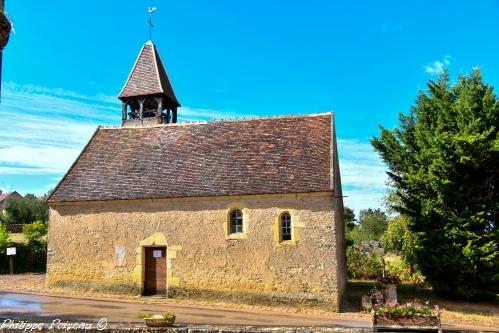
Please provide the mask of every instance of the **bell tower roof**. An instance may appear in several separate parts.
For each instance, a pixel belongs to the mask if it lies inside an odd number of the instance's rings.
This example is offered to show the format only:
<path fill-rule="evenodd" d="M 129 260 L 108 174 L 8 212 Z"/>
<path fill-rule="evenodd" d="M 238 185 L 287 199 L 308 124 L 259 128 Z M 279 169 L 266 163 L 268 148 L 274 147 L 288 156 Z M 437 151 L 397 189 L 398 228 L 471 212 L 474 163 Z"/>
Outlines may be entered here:
<path fill-rule="evenodd" d="M 124 101 L 134 97 L 145 96 L 162 96 L 167 98 L 166 104 L 171 104 L 172 108 L 181 106 L 176 97 L 167 74 L 155 45 L 149 39 L 143 46 L 124 86 L 118 96 L 118 98 Z"/>

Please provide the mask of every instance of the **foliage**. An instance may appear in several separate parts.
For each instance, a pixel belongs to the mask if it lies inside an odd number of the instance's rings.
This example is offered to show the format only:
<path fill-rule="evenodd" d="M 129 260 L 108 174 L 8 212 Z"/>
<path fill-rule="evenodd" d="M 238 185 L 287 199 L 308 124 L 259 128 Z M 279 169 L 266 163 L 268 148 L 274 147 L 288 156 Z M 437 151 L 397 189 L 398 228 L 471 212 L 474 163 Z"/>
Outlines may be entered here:
<path fill-rule="evenodd" d="M 385 260 L 385 267 L 387 276 L 396 278 L 399 282 L 413 284 L 417 284 L 419 285 L 425 282 L 424 278 L 421 273 L 413 268 L 408 264 L 403 259 L 398 257 L 394 260 Z"/>
<path fill-rule="evenodd" d="M 375 314 L 381 316 L 396 316 L 419 315 L 423 315 L 427 316 L 437 314 L 439 310 L 438 304 L 431 308 L 428 303 L 428 302 L 424 305 L 415 302 L 411 302 L 404 304 L 400 304 L 388 302 L 381 305 L 375 305 L 374 310 Z"/>
<path fill-rule="evenodd" d="M 165 319 L 169 320 L 173 319 L 173 321 L 176 317 L 174 313 L 169 311 L 166 311 L 161 314 L 161 316 Z M 151 318 L 156 315 L 155 314 L 146 312 L 140 312 L 139 314 L 139 318 Z"/>
<path fill-rule="evenodd" d="M 175 314 L 169 311 L 165 311 L 162 315 L 164 319 L 169 320 L 174 321 L 176 317 Z"/>
<path fill-rule="evenodd" d="M 153 314 L 151 313 L 146 313 L 140 312 L 142 313 L 139 313 L 138 317 L 141 318 L 145 319 L 146 318 L 152 318 L 153 316 Z"/>
<path fill-rule="evenodd" d="M 344 212 L 343 216 L 345 225 L 345 234 L 346 246 L 348 247 L 353 245 L 354 241 L 351 235 L 352 231 L 356 226 L 356 219 L 354 211 L 350 208 L 348 207 L 344 207 Z"/>
<path fill-rule="evenodd" d="M 383 246 L 387 252 L 392 252 L 401 256 L 406 263 L 410 266 L 411 274 L 414 269 L 416 244 L 416 234 L 409 230 L 409 217 L 401 215 L 392 219 L 388 224 L 387 230 L 386 230 L 381 239 Z"/>
<path fill-rule="evenodd" d="M 39 261 L 46 262 L 47 248 L 46 236 L 47 234 L 47 222 L 36 221 L 36 222 L 29 224 L 24 225 L 22 232 L 27 241 L 28 254 L 26 260 L 27 271 L 32 271 Z"/>
<path fill-rule="evenodd" d="M 374 253 L 370 254 L 368 253 L 364 253 L 352 247 L 348 247 L 346 251 L 347 257 L 347 273 L 349 278 L 360 279 L 374 279 L 382 277 L 383 273 L 383 263 L 382 256 L 378 254 Z"/>
<path fill-rule="evenodd" d="M 44 222 L 48 220 L 48 206 L 45 197 L 38 198 L 33 194 L 28 194 L 24 197 L 10 198 L 6 200 L 4 209 L 5 209 L 4 219 L 6 223 L 17 224 L 28 224 L 38 220 Z"/>
<path fill-rule="evenodd" d="M 387 227 L 388 219 L 385 213 L 379 209 L 372 209 L 370 208 L 361 210 L 359 216 L 359 225 L 350 232 L 350 236 L 356 244 L 360 243 L 367 240 L 375 240 L 379 241 Z"/>
<path fill-rule="evenodd" d="M 421 91 L 415 105 L 408 115 L 400 115 L 399 127 L 389 131 L 381 126 L 381 135 L 372 139 L 372 145 L 388 166 L 392 193 L 397 199 L 391 208 L 410 218 L 409 229 L 417 235 L 414 255 L 419 268 L 437 292 L 472 299 L 493 299 L 499 296 L 499 232 L 497 222 L 499 218 L 499 102 L 491 86 L 484 83 L 479 70 L 474 70 L 471 75 L 460 77 L 457 83 L 450 83 L 448 73 L 442 74 L 439 79 L 428 83 L 428 91 Z"/>
<path fill-rule="evenodd" d="M 352 209 L 348 207 L 344 207 L 344 220 L 345 226 L 347 231 L 350 231 L 356 227 L 356 220 L 357 222 L 353 209 Z"/>
<path fill-rule="evenodd" d="M 7 246 L 8 248 L 9 240 L 9 233 L 6 229 L 4 225 L 5 224 L 0 223 L 0 253 L 3 254 Z"/>
<path fill-rule="evenodd" d="M 45 236 L 46 236 L 48 231 L 48 227 L 46 222 L 36 221 L 36 222 L 29 224 L 24 225 L 23 228 L 22 232 L 26 239 L 29 245 L 30 245 L 36 242 L 41 243 L 45 242 L 44 237 Z"/>
<path fill-rule="evenodd" d="M 163 319 L 167 321 L 172 324 L 173 324 L 176 318 L 176 316 L 173 312 L 167 311 L 166 311 L 161 314 L 161 315 L 150 313 L 145 313 L 143 312 L 139 313 L 139 318 L 148 319 Z"/>
<path fill-rule="evenodd" d="M 46 261 L 47 249 L 45 244 L 35 243 L 31 245 L 15 243 L 9 243 L 8 246 L 16 247 L 16 254 L 14 257 L 14 273 L 37 272 L 46 272 Z M 9 258 L 4 255 L 0 255 L 0 273 L 7 273 L 9 269 Z"/>

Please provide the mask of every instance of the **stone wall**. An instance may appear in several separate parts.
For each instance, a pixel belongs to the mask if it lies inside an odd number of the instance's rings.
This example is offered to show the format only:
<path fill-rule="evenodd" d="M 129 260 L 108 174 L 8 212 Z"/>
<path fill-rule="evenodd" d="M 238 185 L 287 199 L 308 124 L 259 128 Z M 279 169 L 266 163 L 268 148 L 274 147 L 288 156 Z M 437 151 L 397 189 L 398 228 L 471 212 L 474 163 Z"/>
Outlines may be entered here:
<path fill-rule="evenodd" d="M 338 152 L 336 138 L 336 130 L 333 121 L 333 132 L 332 139 L 331 160 L 338 162 L 331 165 L 331 174 L 334 178 L 330 181 L 335 185 L 333 191 L 335 200 L 334 201 L 333 211 L 335 224 L 337 249 L 336 253 L 337 257 L 337 279 L 339 294 L 339 298 L 341 299 L 343 291 L 346 289 L 347 281 L 346 245 L 345 234 L 344 211 L 343 198 L 340 171 Z"/>
<path fill-rule="evenodd" d="M 200 299 L 224 299 L 249 303 L 271 304 L 286 303 L 337 309 L 343 283 L 337 279 L 342 271 L 337 269 L 336 234 L 333 208 L 335 199 L 329 191 L 313 194 L 306 194 L 175 199 L 139 200 L 54 204 L 50 205 L 47 285 L 51 286 L 114 293 L 139 294 L 141 290 L 140 279 L 134 273 L 141 263 L 140 243 L 162 235 L 168 246 L 168 257 L 169 297 L 186 297 Z M 290 211 L 298 242 L 282 244 L 276 241 L 276 218 L 282 211 Z M 226 235 L 228 211 L 232 208 L 242 208 L 247 230 L 244 238 L 232 239 Z M 124 256 L 117 253 L 117 247 L 124 251 Z"/>

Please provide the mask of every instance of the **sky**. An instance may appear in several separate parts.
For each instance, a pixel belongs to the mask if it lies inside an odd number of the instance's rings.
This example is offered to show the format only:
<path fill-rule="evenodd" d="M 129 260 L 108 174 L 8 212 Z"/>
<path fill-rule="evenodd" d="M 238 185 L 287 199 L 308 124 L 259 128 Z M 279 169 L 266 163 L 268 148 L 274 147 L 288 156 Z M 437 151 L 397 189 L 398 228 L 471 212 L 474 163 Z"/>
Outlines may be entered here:
<path fill-rule="evenodd" d="M 15 31 L 3 53 L 2 100 L 0 106 L 0 190 L 41 194 L 53 189 L 78 155 L 98 125 L 119 125 L 121 114 L 119 101 L 116 97 L 126 80 L 141 47 L 149 39 L 148 6 L 155 6 L 152 35 L 182 107 L 179 111 L 179 121 L 313 113 L 334 111 L 338 139 L 344 203 L 356 210 L 381 207 L 386 189 L 386 168 L 370 145 L 368 140 L 379 134 L 379 124 L 390 129 L 397 125 L 398 113 L 408 113 L 419 91 L 446 68 L 453 78 L 468 73 L 475 67 L 481 68 L 485 81 L 495 86 L 499 85 L 499 1 L 343 1 L 245 0 L 193 1 L 189 0 L 63 1 L 6 0 L 6 11 L 13 22 Z"/>

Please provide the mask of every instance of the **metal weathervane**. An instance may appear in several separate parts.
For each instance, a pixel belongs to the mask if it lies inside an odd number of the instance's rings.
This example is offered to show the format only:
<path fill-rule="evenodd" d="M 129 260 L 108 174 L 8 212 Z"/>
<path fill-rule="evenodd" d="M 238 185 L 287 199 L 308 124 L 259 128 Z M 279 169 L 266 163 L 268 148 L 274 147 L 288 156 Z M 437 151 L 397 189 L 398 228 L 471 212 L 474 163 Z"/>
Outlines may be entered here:
<path fill-rule="evenodd" d="M 149 27 L 149 39 L 152 40 L 152 29 L 154 26 L 152 22 L 152 15 L 155 11 L 156 13 L 156 7 L 153 6 L 148 8 L 149 16 L 149 21 L 148 19 Z"/>

